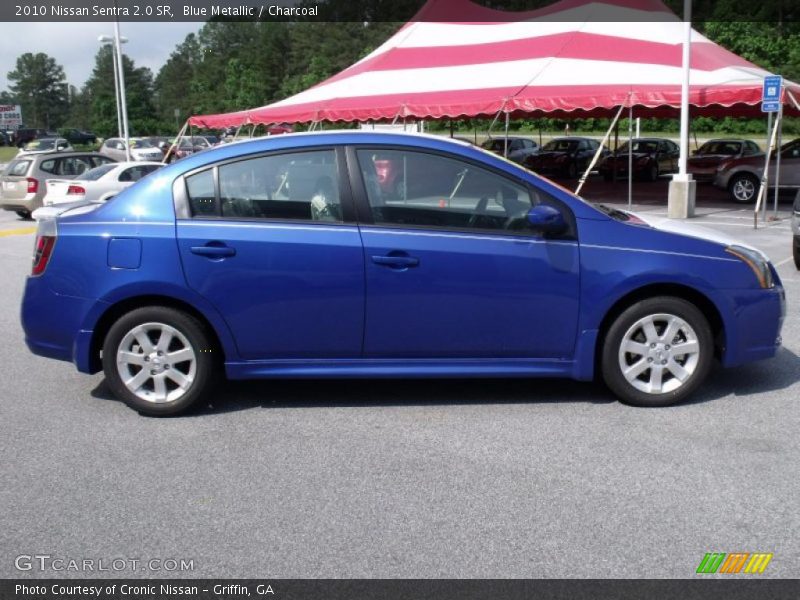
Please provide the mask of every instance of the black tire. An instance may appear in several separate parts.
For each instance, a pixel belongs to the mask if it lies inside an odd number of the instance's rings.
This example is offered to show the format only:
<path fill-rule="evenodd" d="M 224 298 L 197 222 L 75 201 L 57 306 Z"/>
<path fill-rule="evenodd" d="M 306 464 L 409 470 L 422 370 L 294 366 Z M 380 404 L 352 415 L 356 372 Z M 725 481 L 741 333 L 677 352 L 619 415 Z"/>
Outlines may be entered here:
<path fill-rule="evenodd" d="M 800 270 L 800 236 L 796 234 L 793 238 L 793 259 L 797 270 Z"/>
<path fill-rule="evenodd" d="M 578 177 L 578 170 L 577 163 L 573 161 L 568 165 L 566 174 L 569 179 L 574 179 Z"/>
<path fill-rule="evenodd" d="M 603 340 L 601 369 L 604 380 L 613 393 L 625 404 L 644 407 L 659 407 L 672 405 L 681 402 L 695 391 L 706 377 L 711 366 L 714 352 L 712 332 L 707 320 L 696 306 L 681 298 L 664 296 L 642 300 L 630 306 L 617 317 L 608 330 Z M 651 315 L 664 315 L 674 316 L 691 330 L 698 349 L 695 357 L 678 354 L 676 359 L 670 352 L 675 350 L 669 344 L 677 346 L 690 341 L 691 336 L 685 335 L 686 329 L 679 330 L 670 341 L 661 339 L 655 344 L 649 344 L 651 340 L 644 338 L 644 329 L 635 329 L 638 322 Z M 624 341 L 632 330 L 643 337 L 633 341 L 647 350 L 647 354 L 634 353 L 619 355 Z M 653 385 L 653 369 L 662 359 L 666 359 L 660 369 L 663 374 L 659 387 L 663 385 L 666 391 L 662 392 L 647 391 L 638 388 Z M 639 365 L 647 368 L 631 383 L 622 372 L 622 362 L 633 368 Z M 665 333 L 667 320 L 663 317 L 657 316 L 654 327 L 659 336 Z M 674 364 L 673 369 L 682 369 L 689 372 L 684 382 L 669 369 Z"/>
<path fill-rule="evenodd" d="M 25 220 L 30 220 L 31 218 L 31 213 L 28 211 L 22 210 L 16 211 L 16 213 L 20 218 L 21 218 Z"/>
<path fill-rule="evenodd" d="M 658 163 L 654 161 L 649 167 L 647 173 L 649 182 L 654 182 L 658 180 L 660 175 Z"/>
<path fill-rule="evenodd" d="M 760 185 L 760 181 L 755 175 L 748 173 L 738 173 L 731 178 L 728 185 L 728 189 L 731 199 L 735 202 L 742 204 L 749 204 L 754 202 L 757 196 Z"/>
<path fill-rule="evenodd" d="M 211 392 L 218 378 L 220 358 L 212 341 L 212 337 L 203 324 L 189 314 L 172 308 L 160 306 L 151 306 L 134 310 L 120 317 L 111 327 L 106 336 L 103 347 L 103 368 L 108 385 L 115 396 L 141 414 L 151 416 L 170 416 L 188 411 Z M 174 399 L 156 403 L 138 396 L 125 385 L 117 367 L 117 356 L 120 346 L 132 330 L 144 324 L 160 324 L 173 329 L 184 336 L 194 353 L 195 363 L 193 379 L 182 393 Z M 151 364 L 158 367 L 167 387 L 176 385 L 169 377 L 166 371 L 171 365 L 162 366 L 154 364 L 157 359 L 152 359 Z M 187 367 L 185 362 L 172 365 L 173 372 Z M 152 380 L 152 387 L 155 388 L 155 378 L 147 378 Z M 142 394 L 149 393 L 143 388 Z M 184 346 L 181 339 L 177 342 Z"/>

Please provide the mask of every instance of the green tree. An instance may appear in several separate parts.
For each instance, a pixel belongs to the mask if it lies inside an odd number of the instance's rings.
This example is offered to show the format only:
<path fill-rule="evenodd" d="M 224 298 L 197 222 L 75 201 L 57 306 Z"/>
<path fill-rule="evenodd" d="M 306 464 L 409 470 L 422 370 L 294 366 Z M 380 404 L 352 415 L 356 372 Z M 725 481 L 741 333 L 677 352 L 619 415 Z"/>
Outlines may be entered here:
<path fill-rule="evenodd" d="M 104 46 L 97 52 L 95 67 L 82 93 L 83 97 L 91 106 L 90 126 L 97 134 L 106 137 L 117 134 L 117 114 L 114 83 L 112 50 L 110 46 Z M 153 105 L 153 78 L 149 68 L 136 68 L 133 61 L 123 54 L 123 68 L 126 91 L 126 102 L 130 135 L 144 135 L 156 133 L 161 129 L 159 120 Z"/>
<path fill-rule="evenodd" d="M 26 125 L 33 127 L 54 128 L 62 125 L 68 113 L 68 90 L 63 67 L 45 53 L 26 53 L 16 58 L 16 69 L 7 74 L 11 94 L 19 100 Z"/>

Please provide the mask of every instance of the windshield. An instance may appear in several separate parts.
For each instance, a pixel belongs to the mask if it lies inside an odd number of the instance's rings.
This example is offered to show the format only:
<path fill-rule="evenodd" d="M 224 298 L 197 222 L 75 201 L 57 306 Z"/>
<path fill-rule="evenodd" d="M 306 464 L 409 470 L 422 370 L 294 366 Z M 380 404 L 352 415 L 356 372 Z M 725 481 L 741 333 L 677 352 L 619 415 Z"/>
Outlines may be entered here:
<path fill-rule="evenodd" d="M 54 149 L 56 144 L 56 140 L 52 138 L 41 139 L 32 141 L 25 145 L 25 150 L 41 150 Z"/>
<path fill-rule="evenodd" d="M 90 181 L 95 181 L 99 179 L 104 175 L 115 168 L 117 166 L 113 163 L 108 164 L 94 168 L 86 172 L 82 175 L 80 177 L 81 180 Z"/>
<path fill-rule="evenodd" d="M 697 150 L 696 155 L 735 155 L 739 153 L 741 149 L 741 143 L 737 142 L 721 141 L 710 141 L 705 143 Z"/>
<path fill-rule="evenodd" d="M 131 140 L 131 148 L 150 148 L 154 147 L 152 143 L 146 139 L 139 139 L 137 140 Z"/>
<path fill-rule="evenodd" d="M 573 140 L 552 140 L 545 145 L 543 149 L 545 151 L 568 152 L 572 152 L 577 145 L 577 141 Z"/>
<path fill-rule="evenodd" d="M 658 142 L 652 141 L 633 141 L 632 152 L 645 153 L 656 153 L 658 149 Z M 623 153 L 627 153 L 629 144 L 626 142 L 619 148 L 618 152 Z"/>

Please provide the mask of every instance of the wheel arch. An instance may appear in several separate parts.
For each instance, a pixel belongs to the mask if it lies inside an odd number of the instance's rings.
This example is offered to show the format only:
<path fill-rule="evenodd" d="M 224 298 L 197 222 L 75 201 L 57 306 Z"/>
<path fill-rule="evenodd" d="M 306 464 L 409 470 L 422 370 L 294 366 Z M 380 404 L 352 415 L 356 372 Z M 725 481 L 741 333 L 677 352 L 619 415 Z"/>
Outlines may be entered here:
<path fill-rule="evenodd" d="M 217 330 L 210 319 L 202 312 L 188 302 L 169 296 L 153 294 L 128 297 L 112 304 L 101 314 L 94 327 L 90 344 L 89 355 L 89 365 L 91 373 L 98 372 L 103 368 L 100 356 L 104 341 L 111 327 L 121 316 L 135 309 L 151 306 L 164 306 L 185 312 L 191 315 L 201 323 L 209 334 L 222 364 L 226 356 L 225 346 Z"/>
<path fill-rule="evenodd" d="M 680 298 L 689 302 L 696 306 L 707 319 L 714 338 L 714 351 L 715 357 L 720 358 L 726 344 L 724 321 L 721 313 L 715 303 L 707 296 L 696 289 L 686 285 L 673 283 L 654 283 L 640 287 L 628 292 L 617 300 L 605 313 L 598 329 L 597 342 L 595 346 L 594 360 L 595 374 L 600 372 L 602 352 L 606 335 L 611 325 L 618 316 L 629 307 L 639 301 L 660 296 L 668 296 Z"/>

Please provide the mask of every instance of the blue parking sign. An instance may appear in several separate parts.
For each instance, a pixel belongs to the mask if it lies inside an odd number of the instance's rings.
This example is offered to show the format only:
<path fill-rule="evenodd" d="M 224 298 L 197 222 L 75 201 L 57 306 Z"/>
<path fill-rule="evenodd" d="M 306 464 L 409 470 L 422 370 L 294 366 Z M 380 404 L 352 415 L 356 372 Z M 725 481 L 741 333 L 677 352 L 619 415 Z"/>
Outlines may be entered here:
<path fill-rule="evenodd" d="M 769 76 L 764 78 L 762 97 L 762 112 L 778 112 L 780 105 L 782 82 L 782 76 Z"/>

